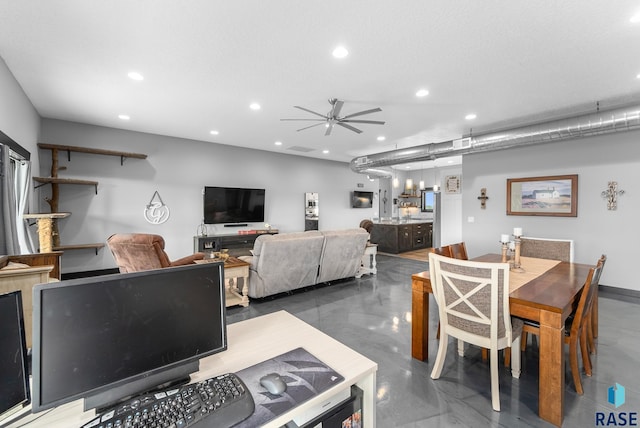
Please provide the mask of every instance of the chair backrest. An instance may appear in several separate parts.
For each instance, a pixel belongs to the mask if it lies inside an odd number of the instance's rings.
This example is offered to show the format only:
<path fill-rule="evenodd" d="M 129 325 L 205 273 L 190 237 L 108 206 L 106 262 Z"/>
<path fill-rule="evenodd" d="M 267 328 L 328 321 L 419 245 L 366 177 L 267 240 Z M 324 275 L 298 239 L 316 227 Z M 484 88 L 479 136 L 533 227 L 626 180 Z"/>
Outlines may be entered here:
<path fill-rule="evenodd" d="M 427 253 L 433 253 L 444 256 L 462 260 L 468 260 L 468 254 L 467 256 L 466 246 L 464 242 L 459 242 L 461 243 L 452 244 L 440 247 L 432 247 L 427 249 Z"/>
<path fill-rule="evenodd" d="M 374 225 L 372 221 L 368 219 L 365 219 L 360 222 L 359 227 L 364 229 L 369 233 L 371 233 L 371 229 L 372 231 Z"/>
<path fill-rule="evenodd" d="M 133 234 L 115 234 L 108 238 L 107 242 L 121 273 L 132 272 L 170 267 L 171 263 L 164 249 L 165 244 L 164 240 L 161 236 L 153 234 L 147 234 L 135 233 Z"/>
<path fill-rule="evenodd" d="M 489 263 L 455 259 L 431 253 L 429 257 L 430 277 L 434 295 L 439 309 L 441 329 L 446 333 L 470 343 L 485 347 L 497 347 L 498 339 L 508 337 L 508 343 L 513 342 L 513 337 L 509 307 L 509 263 Z"/>
<path fill-rule="evenodd" d="M 450 244 L 449 246 L 451 254 L 452 254 L 451 257 L 461 260 L 468 260 L 468 254 L 467 256 L 466 246 L 464 242 L 458 242 L 460 243 Z"/>
<path fill-rule="evenodd" d="M 577 306 L 575 311 L 570 334 L 577 336 L 583 327 L 584 329 L 590 317 L 591 309 L 594 303 L 596 292 L 604 265 L 606 261 L 606 256 L 602 255 L 595 268 L 590 269 Z"/>
<path fill-rule="evenodd" d="M 530 237 L 521 237 L 521 244 L 520 255 L 526 257 L 530 257 L 563 261 L 568 262 L 573 262 L 574 258 L 574 245 L 573 240 L 540 238 Z"/>

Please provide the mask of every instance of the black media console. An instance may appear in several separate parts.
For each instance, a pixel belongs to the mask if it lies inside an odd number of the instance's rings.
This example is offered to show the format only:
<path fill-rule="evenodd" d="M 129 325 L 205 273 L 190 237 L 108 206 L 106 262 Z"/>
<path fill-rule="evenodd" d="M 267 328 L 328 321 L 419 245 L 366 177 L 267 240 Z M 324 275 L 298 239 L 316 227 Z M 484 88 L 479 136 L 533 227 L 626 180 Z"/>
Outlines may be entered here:
<path fill-rule="evenodd" d="M 274 230 L 268 232 L 264 232 L 247 234 L 223 234 L 207 236 L 194 236 L 194 252 L 216 252 L 222 249 L 228 249 L 231 256 L 251 255 L 250 251 L 253 247 L 255 241 L 257 237 L 263 234 L 277 234 L 278 232 Z"/>

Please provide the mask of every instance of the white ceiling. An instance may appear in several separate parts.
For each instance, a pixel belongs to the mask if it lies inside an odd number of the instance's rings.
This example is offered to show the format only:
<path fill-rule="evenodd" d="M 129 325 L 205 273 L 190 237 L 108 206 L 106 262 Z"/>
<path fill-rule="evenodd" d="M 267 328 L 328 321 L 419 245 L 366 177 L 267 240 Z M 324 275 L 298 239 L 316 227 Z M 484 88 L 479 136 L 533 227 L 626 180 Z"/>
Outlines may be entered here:
<path fill-rule="evenodd" d="M 640 0 L 481 0 L 340 0 L 307 1 L 263 0 L 218 1 L 208 0 L 0 0 L 0 54 L 41 116 L 138 131 L 340 161 L 394 149 L 460 138 L 471 130 L 488 129 L 495 123 L 619 96 L 640 91 L 640 25 L 629 20 L 640 11 Z M 343 115 L 380 106 L 383 111 L 358 118 L 387 121 L 385 125 L 361 125 L 362 135 L 337 126 L 327 138 L 321 125 L 298 133 L 297 129 L 315 122 L 282 122 L 280 118 L 310 118 L 314 116 L 292 107 L 298 105 L 325 114 L 332 96 L 345 101 Z M 344 60 L 331 57 L 332 50 L 341 43 L 351 52 Z M 130 80 L 126 74 L 135 70 L 145 75 L 142 82 Z M 420 87 L 430 90 L 426 98 L 414 96 Z M 251 111 L 249 103 L 260 102 L 261 111 Z M 464 120 L 467 113 L 477 113 L 477 120 Z M 311 149 L 308 153 L 293 151 L 291 147 Z M 129 122 L 118 119 L 120 114 L 130 115 Z M 383 134 L 387 141 L 376 141 Z"/>

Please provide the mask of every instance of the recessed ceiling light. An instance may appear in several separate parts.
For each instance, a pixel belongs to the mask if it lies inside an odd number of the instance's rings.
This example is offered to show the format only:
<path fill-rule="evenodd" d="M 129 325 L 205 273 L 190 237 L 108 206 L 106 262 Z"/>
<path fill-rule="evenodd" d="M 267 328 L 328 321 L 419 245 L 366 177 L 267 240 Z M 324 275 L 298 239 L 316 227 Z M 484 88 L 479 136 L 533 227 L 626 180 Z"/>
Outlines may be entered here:
<path fill-rule="evenodd" d="M 411 169 L 411 166 L 406 166 L 405 169 Z"/>
<path fill-rule="evenodd" d="M 283 143 L 280 141 L 276 141 L 274 144 L 277 146 L 281 146 Z"/>
<path fill-rule="evenodd" d="M 329 150 L 326 150 L 326 149 L 321 152 L 324 154 L 328 154 L 329 152 Z"/>
<path fill-rule="evenodd" d="M 635 24 L 636 23 L 640 23 L 640 13 L 637 13 L 630 18 L 630 22 Z"/>
<path fill-rule="evenodd" d="M 142 74 L 138 72 L 133 71 L 128 73 L 128 77 L 133 80 L 140 81 L 144 80 L 144 78 Z"/>
<path fill-rule="evenodd" d="M 219 131 L 215 130 L 211 130 L 210 133 L 212 135 L 219 135 Z"/>
<path fill-rule="evenodd" d="M 261 109 L 261 108 L 260 104 L 253 102 L 255 103 L 250 104 L 249 108 L 256 111 Z"/>
<path fill-rule="evenodd" d="M 426 89 L 421 89 L 417 91 L 415 95 L 418 97 L 424 97 L 428 95 L 429 93 L 430 92 Z"/>
<path fill-rule="evenodd" d="M 338 46 L 333 50 L 332 55 L 336 58 L 343 58 L 347 56 L 348 56 L 349 52 L 348 51 L 344 46 Z"/>
<path fill-rule="evenodd" d="M 382 141 L 386 140 L 386 137 L 384 136 L 378 136 L 377 139 L 377 141 Z"/>
<path fill-rule="evenodd" d="M 472 120 L 477 118 L 477 115 L 473 113 L 469 114 L 468 113 L 465 117 L 466 120 Z"/>
<path fill-rule="evenodd" d="M 640 73 L 635 77 L 638 79 L 640 79 Z"/>
<path fill-rule="evenodd" d="M 118 118 L 122 120 L 129 120 L 130 118 L 130 116 L 124 114 L 120 114 L 119 116 L 118 114 Z"/>

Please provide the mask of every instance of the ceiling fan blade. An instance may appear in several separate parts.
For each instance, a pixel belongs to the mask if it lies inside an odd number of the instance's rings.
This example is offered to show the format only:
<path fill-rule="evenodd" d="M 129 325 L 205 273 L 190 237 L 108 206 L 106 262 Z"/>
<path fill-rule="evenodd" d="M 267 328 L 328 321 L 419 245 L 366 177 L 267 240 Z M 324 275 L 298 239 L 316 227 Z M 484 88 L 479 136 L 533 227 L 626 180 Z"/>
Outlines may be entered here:
<path fill-rule="evenodd" d="M 328 123 L 327 130 L 326 128 L 325 136 L 329 136 L 330 135 L 332 131 L 334 126 L 333 123 Z"/>
<path fill-rule="evenodd" d="M 322 114 L 318 113 L 303 107 L 299 106 L 294 106 L 294 107 L 307 112 L 321 117 L 326 119 L 326 116 Z"/>
<path fill-rule="evenodd" d="M 363 120 L 340 120 L 340 122 L 353 123 L 373 124 L 383 125 L 386 123 L 383 121 Z"/>
<path fill-rule="evenodd" d="M 356 128 L 341 121 L 342 122 L 337 122 L 336 124 L 346 128 L 350 130 L 359 134 L 363 132 L 362 131 Z"/>
<path fill-rule="evenodd" d="M 314 127 L 319 126 L 325 124 L 323 123 L 318 123 L 313 125 L 312 125 L 302 128 L 296 130 L 296 131 L 300 131 L 308 129 Z"/>
<path fill-rule="evenodd" d="M 336 100 L 334 104 L 330 113 L 330 117 L 333 118 L 337 118 L 339 115 L 344 103 L 344 101 L 338 100 Z"/>
<path fill-rule="evenodd" d="M 284 121 L 318 121 L 323 122 L 327 120 L 325 119 L 315 119 L 311 118 L 307 119 L 297 118 L 284 118 L 279 120 Z"/>
<path fill-rule="evenodd" d="M 381 108 L 373 108 L 375 109 L 371 109 L 359 112 L 353 113 L 349 115 L 343 117 L 342 119 L 347 119 L 352 117 L 359 116 L 382 111 Z"/>

